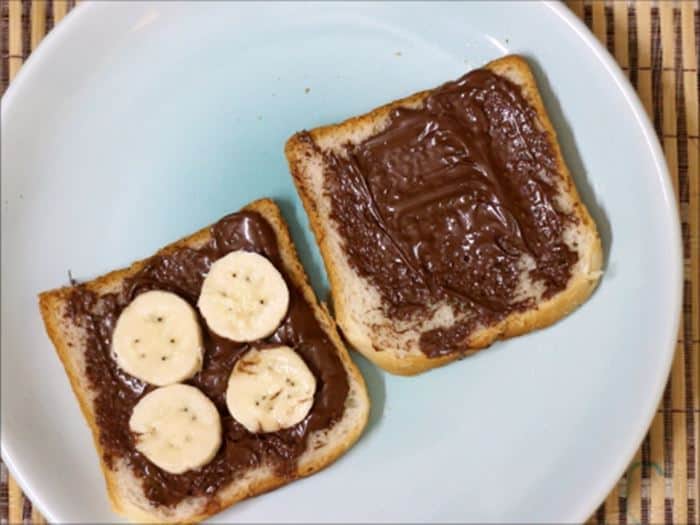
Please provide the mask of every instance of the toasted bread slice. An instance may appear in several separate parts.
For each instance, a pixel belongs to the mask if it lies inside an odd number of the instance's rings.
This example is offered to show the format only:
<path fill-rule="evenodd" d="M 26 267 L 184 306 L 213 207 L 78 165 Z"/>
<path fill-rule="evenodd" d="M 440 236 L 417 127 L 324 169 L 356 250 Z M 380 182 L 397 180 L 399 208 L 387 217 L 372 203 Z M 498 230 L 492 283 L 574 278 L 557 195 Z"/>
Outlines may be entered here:
<path fill-rule="evenodd" d="M 563 235 L 567 245 L 578 257 L 566 287 L 551 297 L 540 298 L 525 311 L 514 312 L 495 322 L 480 325 L 459 343 L 456 350 L 433 356 L 426 355 L 418 346 L 421 334 L 446 326 L 457 317 L 457 312 L 444 315 L 444 309 L 434 308 L 435 315 L 420 322 L 404 322 L 387 315 L 381 296 L 370 280 L 358 273 L 349 260 L 339 226 L 332 216 L 332 203 L 326 183 L 329 176 L 328 154 L 344 156 L 347 148 L 362 143 L 380 133 L 388 126 L 391 112 L 399 108 L 422 108 L 431 91 L 421 92 L 378 108 L 366 114 L 340 123 L 294 134 L 287 142 L 285 152 L 293 178 L 320 247 L 331 285 L 336 320 L 350 344 L 378 365 L 390 372 L 403 375 L 412 375 L 459 359 L 489 345 L 496 340 L 520 335 L 549 325 L 562 318 L 586 300 L 594 290 L 601 274 L 602 254 L 600 240 L 594 223 L 579 196 L 561 153 L 553 127 L 547 115 L 532 73 L 524 58 L 508 56 L 486 64 L 485 68 L 519 86 L 525 100 L 535 110 L 537 126 L 547 135 L 559 177 L 557 202 L 575 217 Z M 535 286 L 524 291 L 536 298 Z"/>
<path fill-rule="evenodd" d="M 104 450 L 100 443 L 100 429 L 97 423 L 93 389 L 87 376 L 85 355 L 86 333 L 66 315 L 72 286 L 42 293 L 39 297 L 40 308 L 48 334 L 63 364 L 84 416 L 92 431 L 95 446 L 99 455 L 111 503 L 115 511 L 137 522 L 169 522 L 188 523 L 200 521 L 239 501 L 271 490 L 295 479 L 313 474 L 331 463 L 345 452 L 360 436 L 368 418 L 369 402 L 364 380 L 350 358 L 325 307 L 318 304 L 279 210 L 274 201 L 263 199 L 246 206 L 244 210 L 257 212 L 270 224 L 275 234 L 283 266 L 282 270 L 300 291 L 313 310 L 316 320 L 333 344 L 347 375 L 349 387 L 342 417 L 328 428 L 310 433 L 307 437 L 306 444 L 293 472 L 280 473 L 267 466 L 260 466 L 249 469 L 210 495 L 185 498 L 174 506 L 157 505 L 147 498 L 141 481 L 122 458 L 111 467 L 104 461 Z M 126 279 L 135 274 L 148 263 L 148 259 L 135 263 L 127 269 L 115 271 L 84 284 L 87 289 L 100 296 L 120 289 Z M 156 255 L 163 255 L 184 247 L 197 248 L 208 242 L 211 237 L 210 228 L 205 228 L 160 250 Z"/>

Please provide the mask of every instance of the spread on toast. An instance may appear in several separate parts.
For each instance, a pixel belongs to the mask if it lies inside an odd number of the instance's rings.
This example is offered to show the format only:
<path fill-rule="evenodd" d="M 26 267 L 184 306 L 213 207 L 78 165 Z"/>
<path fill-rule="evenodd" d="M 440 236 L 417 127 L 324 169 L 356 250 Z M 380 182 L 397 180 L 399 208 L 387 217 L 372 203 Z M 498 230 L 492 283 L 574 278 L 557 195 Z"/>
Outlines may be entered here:
<path fill-rule="evenodd" d="M 547 299 L 566 287 L 579 256 L 562 238 L 567 225 L 578 220 L 575 215 L 561 209 L 556 200 L 562 180 L 551 139 L 538 121 L 537 111 L 526 101 L 519 86 L 486 69 L 478 69 L 432 91 L 420 108 L 393 108 L 383 129 L 357 145 L 346 144 L 341 151 L 323 151 L 328 172 L 323 186 L 331 202 L 330 216 L 337 224 L 350 265 L 379 291 L 387 317 L 409 321 L 427 316 L 430 306 L 442 301 L 471 315 L 449 327 L 432 329 L 420 335 L 420 350 L 430 358 L 456 351 L 473 330 L 534 306 L 532 297 L 524 298 L 520 288 L 533 282 L 542 289 L 540 299 Z M 523 274 L 529 276 L 530 283 L 521 283 Z M 301 138 L 313 144 L 309 135 Z"/>

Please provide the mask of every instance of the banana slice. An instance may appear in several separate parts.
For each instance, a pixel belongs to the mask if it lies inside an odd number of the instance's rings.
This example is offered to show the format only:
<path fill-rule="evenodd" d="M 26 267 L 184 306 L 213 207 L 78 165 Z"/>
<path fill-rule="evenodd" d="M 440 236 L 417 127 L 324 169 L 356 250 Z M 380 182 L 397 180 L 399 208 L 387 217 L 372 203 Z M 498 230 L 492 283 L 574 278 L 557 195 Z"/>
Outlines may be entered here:
<path fill-rule="evenodd" d="M 170 473 L 177 474 L 203 466 L 213 459 L 221 445 L 221 424 L 219 414 L 214 404 L 198 389 L 189 385 L 177 384 L 159 388 L 147 394 L 135 405 L 129 423 L 131 431 L 137 434 L 136 448 L 158 467 Z"/>
<path fill-rule="evenodd" d="M 190 378 L 201 369 L 203 357 L 203 346 L 201 332 L 196 312 L 188 303 L 173 293 L 161 291 L 150 291 L 138 295 L 122 312 L 116 323 L 112 341 L 112 350 L 118 365 L 126 372 L 149 383 L 159 386 L 171 384 Z"/>
<path fill-rule="evenodd" d="M 304 419 L 312 407 L 317 381 L 304 362 L 295 351 L 285 345 L 267 349 L 252 349 L 238 360 L 230 376 L 226 396 L 226 402 L 231 415 L 251 432 L 272 432 L 293 426 Z"/>
<path fill-rule="evenodd" d="M 239 342 L 250 342 L 266 337 L 273 333 L 286 314 L 289 302 L 289 292 L 281 274 L 268 259 L 256 253 L 243 251 L 234 251 L 213 263 L 209 272 L 204 281 L 198 302 L 198 306 L 209 327 L 218 335 Z"/>

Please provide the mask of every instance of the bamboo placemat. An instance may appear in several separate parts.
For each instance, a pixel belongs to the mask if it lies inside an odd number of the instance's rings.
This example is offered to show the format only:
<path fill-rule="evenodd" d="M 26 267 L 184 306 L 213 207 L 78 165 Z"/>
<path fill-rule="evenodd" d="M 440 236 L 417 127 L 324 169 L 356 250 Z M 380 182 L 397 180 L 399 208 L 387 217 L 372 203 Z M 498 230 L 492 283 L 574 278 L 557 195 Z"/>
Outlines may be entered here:
<path fill-rule="evenodd" d="M 570 0 L 566 2 L 615 57 L 638 92 L 663 146 L 673 180 L 681 214 L 684 256 L 684 288 L 682 318 L 670 380 L 650 429 L 629 467 L 612 492 L 590 519 L 591 523 L 632 524 L 699 524 L 698 472 L 700 413 L 700 377 L 698 367 L 700 359 L 700 174 L 699 85 L 698 62 L 700 42 L 700 5 L 694 0 L 620 0 Z M 0 0 L 0 93 L 4 93 L 7 86 L 46 33 L 74 7 L 76 0 Z M 0 462 L 0 525 L 8 523 L 45 523 Z M 605 433 L 605 429 L 597 429 L 593 432 Z"/>

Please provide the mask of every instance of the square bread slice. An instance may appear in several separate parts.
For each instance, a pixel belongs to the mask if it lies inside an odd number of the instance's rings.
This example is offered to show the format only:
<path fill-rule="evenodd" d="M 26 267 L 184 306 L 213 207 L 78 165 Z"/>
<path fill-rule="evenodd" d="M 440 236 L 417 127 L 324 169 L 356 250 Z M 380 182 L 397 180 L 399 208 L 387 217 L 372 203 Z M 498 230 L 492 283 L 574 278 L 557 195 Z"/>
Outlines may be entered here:
<path fill-rule="evenodd" d="M 88 376 L 86 359 L 87 331 L 68 314 L 71 294 L 77 287 L 71 286 L 41 293 L 39 297 L 40 310 L 49 336 L 65 369 L 84 416 L 91 429 L 113 510 L 136 522 L 167 522 L 190 523 L 200 521 L 242 500 L 271 490 L 301 477 L 310 475 L 329 465 L 353 445 L 362 433 L 368 417 L 369 401 L 363 378 L 349 356 L 324 305 L 319 305 L 298 257 L 287 227 L 276 204 L 267 198 L 249 204 L 240 211 L 256 212 L 270 225 L 275 236 L 282 267 L 277 269 L 301 292 L 301 297 L 311 308 L 316 321 L 332 344 L 347 377 L 348 389 L 341 416 L 325 428 L 308 432 L 304 447 L 291 471 L 280 472 L 262 460 L 248 468 L 235 474 L 230 482 L 216 488 L 205 493 L 185 497 L 174 505 L 157 504 L 147 496 L 142 479 L 137 476 L 123 457 L 108 461 L 105 455 L 95 402 L 95 390 Z M 80 285 L 100 298 L 122 291 L 125 282 L 149 264 L 150 258 L 135 263 L 128 268 L 115 271 Z M 197 249 L 207 244 L 212 237 L 212 230 L 205 228 L 162 249 L 153 256 L 167 255 L 182 249 Z M 149 464 L 155 476 L 168 476 L 177 481 L 177 475 L 170 475 Z M 262 435 L 272 440 L 278 439 L 274 433 Z M 227 242 L 218 237 L 216 242 Z"/>
<path fill-rule="evenodd" d="M 340 123 L 297 133 L 288 140 L 285 151 L 291 173 L 319 245 L 329 277 L 336 319 L 349 344 L 388 372 L 404 375 L 416 374 L 461 358 L 489 345 L 496 340 L 516 336 L 552 324 L 573 310 L 591 295 L 601 275 L 602 253 L 597 229 L 579 195 L 562 155 L 553 127 L 547 115 L 532 72 L 524 58 L 512 55 L 488 63 L 479 71 L 492 73 L 516 86 L 529 108 L 540 142 L 550 148 L 551 170 L 556 176 L 554 206 L 569 217 L 562 235 L 565 246 L 577 257 L 567 282 L 554 294 L 544 294 L 526 264 L 521 271 L 518 292 L 511 300 L 526 306 L 490 320 L 475 322 L 476 310 L 465 301 L 459 308 L 450 300 L 418 305 L 420 313 L 414 317 L 392 315 L 386 297 L 372 279 L 378 265 L 371 266 L 372 249 L 395 248 L 406 266 L 396 266 L 398 274 L 417 266 L 429 282 L 431 270 L 425 260 L 399 244 L 386 229 L 386 216 L 401 208 L 419 207 L 424 196 L 412 189 L 410 201 L 386 204 L 388 197 L 380 192 L 403 184 L 404 190 L 413 175 L 383 167 L 372 172 L 374 177 L 390 177 L 379 190 L 372 190 L 366 174 L 374 167 L 357 168 L 380 146 L 386 162 L 412 162 L 419 167 L 425 160 L 425 149 L 417 153 L 386 151 L 407 126 L 390 128 L 392 116 L 426 108 L 429 97 L 438 90 L 420 92 Z M 433 348 L 430 353 L 421 350 L 421 340 L 439 331 L 445 333 L 454 328 L 457 335 L 448 346 Z M 349 243 L 343 228 L 357 228 L 358 222 L 371 230 L 363 243 Z M 334 203 L 333 194 L 343 183 L 363 199 L 348 205 L 345 196 Z M 410 227 L 419 228 L 433 219 L 425 213 Z M 461 322 L 473 324 L 461 337 L 456 329 Z M 339 172 L 337 158 L 351 167 Z M 335 206 L 345 207 L 342 221 L 336 213 Z M 377 191 L 384 200 L 385 209 L 376 204 Z M 455 194 L 443 191 L 441 199 L 453 198 Z M 375 239 L 390 238 L 381 248 Z M 459 248 L 470 254 L 466 241 Z M 452 288 L 451 294 L 459 296 L 462 290 Z M 348 182 L 350 174 L 359 182 Z M 403 292 L 394 288 L 394 297 Z M 405 289 L 413 285 L 404 280 Z M 399 237 L 405 232 L 397 227 Z M 347 254 L 356 253 L 354 260 Z M 506 177 L 505 171 L 496 177 Z"/>

